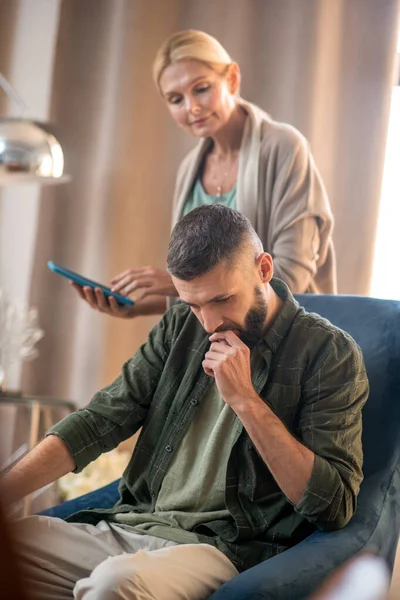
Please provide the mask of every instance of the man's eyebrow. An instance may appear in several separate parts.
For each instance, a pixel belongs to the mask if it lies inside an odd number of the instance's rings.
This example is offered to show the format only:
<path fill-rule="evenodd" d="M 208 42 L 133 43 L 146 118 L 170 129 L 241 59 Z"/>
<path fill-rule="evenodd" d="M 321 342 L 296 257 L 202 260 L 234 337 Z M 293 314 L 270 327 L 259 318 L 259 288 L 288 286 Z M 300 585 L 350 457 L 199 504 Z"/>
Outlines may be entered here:
<path fill-rule="evenodd" d="M 233 295 L 233 294 L 226 293 L 224 294 L 219 294 L 208 300 L 204 303 L 205 305 L 218 301 L 220 301 L 229 297 Z M 193 303 L 180 299 L 180 302 L 185 305 L 192 307 L 193 306 L 197 306 L 196 303 Z"/>

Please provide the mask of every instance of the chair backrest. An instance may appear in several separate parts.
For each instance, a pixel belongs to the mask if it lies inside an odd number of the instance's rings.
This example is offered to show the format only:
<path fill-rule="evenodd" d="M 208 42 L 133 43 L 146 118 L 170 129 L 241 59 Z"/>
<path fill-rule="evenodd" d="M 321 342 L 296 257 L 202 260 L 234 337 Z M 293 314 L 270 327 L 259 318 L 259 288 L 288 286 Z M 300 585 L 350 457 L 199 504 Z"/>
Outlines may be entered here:
<path fill-rule="evenodd" d="M 317 313 L 350 334 L 360 346 L 363 353 L 370 385 L 370 394 L 363 412 L 363 426 L 364 474 L 367 476 L 398 461 L 400 432 L 400 302 L 356 296 L 296 295 L 296 299 L 307 311 Z"/>

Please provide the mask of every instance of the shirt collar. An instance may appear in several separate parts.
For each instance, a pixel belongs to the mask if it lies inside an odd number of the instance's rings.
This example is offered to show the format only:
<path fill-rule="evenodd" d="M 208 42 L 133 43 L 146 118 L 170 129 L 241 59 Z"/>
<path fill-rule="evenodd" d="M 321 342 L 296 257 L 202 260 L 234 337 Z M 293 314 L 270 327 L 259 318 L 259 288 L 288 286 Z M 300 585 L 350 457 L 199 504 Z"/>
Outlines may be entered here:
<path fill-rule="evenodd" d="M 283 305 L 279 313 L 272 323 L 268 328 L 265 333 L 262 340 L 256 345 L 261 348 L 265 344 L 273 353 L 277 352 L 282 341 L 286 336 L 291 327 L 300 307 L 299 303 L 294 298 L 287 284 L 281 280 L 276 278 L 272 278 L 270 284 L 275 292 L 283 302 Z"/>

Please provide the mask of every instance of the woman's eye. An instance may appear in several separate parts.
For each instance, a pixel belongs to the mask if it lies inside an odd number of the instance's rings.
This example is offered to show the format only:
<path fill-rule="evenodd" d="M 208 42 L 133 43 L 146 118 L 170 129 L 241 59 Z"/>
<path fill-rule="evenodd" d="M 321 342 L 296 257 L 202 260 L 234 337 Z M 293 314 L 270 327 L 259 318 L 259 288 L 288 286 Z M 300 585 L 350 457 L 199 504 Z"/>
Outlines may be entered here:
<path fill-rule="evenodd" d="M 197 87 L 195 91 L 196 93 L 201 94 L 207 92 L 210 88 L 212 86 L 208 85 L 204 85 L 204 86 Z"/>
<path fill-rule="evenodd" d="M 182 99 L 182 97 L 178 96 L 174 96 L 169 98 L 169 103 L 172 104 L 176 105 L 180 103 Z"/>

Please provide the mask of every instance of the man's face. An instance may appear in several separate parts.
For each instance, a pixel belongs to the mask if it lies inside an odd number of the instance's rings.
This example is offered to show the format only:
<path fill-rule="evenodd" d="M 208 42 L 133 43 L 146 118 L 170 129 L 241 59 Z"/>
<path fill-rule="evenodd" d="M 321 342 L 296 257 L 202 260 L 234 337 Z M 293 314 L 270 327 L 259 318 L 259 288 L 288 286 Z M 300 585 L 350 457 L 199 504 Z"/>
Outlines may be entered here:
<path fill-rule="evenodd" d="M 245 270 L 234 266 L 230 266 L 224 261 L 208 273 L 189 281 L 185 281 L 172 277 L 175 286 L 182 301 L 190 306 L 192 310 L 206 331 L 210 334 L 218 331 L 231 330 L 250 346 L 255 343 L 262 337 L 268 310 L 265 286 L 258 275 L 259 269 L 254 261 L 254 269 Z"/>

